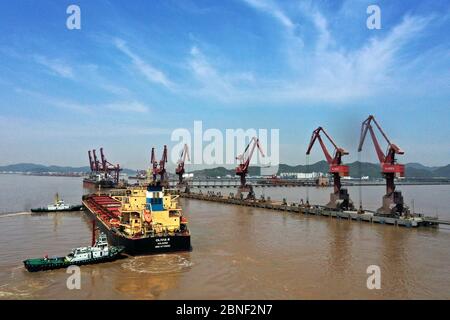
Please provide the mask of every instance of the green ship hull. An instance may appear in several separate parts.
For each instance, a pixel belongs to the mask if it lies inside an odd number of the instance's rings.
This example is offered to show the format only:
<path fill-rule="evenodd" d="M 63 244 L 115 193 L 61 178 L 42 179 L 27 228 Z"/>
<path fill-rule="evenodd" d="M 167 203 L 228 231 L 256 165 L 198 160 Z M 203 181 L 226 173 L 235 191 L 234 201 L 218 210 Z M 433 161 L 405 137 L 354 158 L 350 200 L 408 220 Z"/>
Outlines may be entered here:
<path fill-rule="evenodd" d="M 68 212 L 75 211 L 79 211 L 84 207 L 81 205 L 74 205 L 69 208 L 65 209 L 57 209 L 39 208 L 33 208 L 32 207 L 31 212 L 35 213 L 54 212 Z"/>
<path fill-rule="evenodd" d="M 25 267 L 29 272 L 33 272 L 51 270 L 63 268 L 66 268 L 73 265 L 77 265 L 78 266 L 83 265 L 94 264 L 112 261 L 116 260 L 122 257 L 123 247 L 111 247 L 109 255 L 96 258 L 92 258 L 79 261 L 70 261 L 65 258 L 67 257 L 43 258 L 28 259 L 23 261 Z"/>

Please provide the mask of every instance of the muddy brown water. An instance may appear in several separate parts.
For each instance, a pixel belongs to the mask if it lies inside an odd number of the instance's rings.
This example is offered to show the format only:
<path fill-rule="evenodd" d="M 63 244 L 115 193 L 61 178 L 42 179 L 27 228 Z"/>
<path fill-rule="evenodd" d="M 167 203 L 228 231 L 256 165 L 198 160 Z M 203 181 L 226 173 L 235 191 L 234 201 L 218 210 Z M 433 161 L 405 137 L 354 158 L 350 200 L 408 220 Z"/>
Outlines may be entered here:
<path fill-rule="evenodd" d="M 188 252 L 129 258 L 109 263 L 81 267 L 81 289 L 69 290 L 66 285 L 69 275 L 64 269 L 30 274 L 23 268 L 22 260 L 45 255 L 65 255 L 71 248 L 90 244 L 91 222 L 83 212 L 75 213 L 31 215 L 27 212 L 31 206 L 39 206 L 51 202 L 54 193 L 59 192 L 67 202 L 78 203 L 83 192 L 81 180 L 77 178 L 0 175 L 0 299 L 316 299 L 414 299 L 425 298 L 450 299 L 450 231 L 446 229 L 412 229 L 311 216 L 183 199 L 181 203 L 190 223 L 193 251 Z M 416 211 L 427 210 L 444 218 L 450 219 L 449 186 L 401 186 L 407 202 L 414 198 Z M 286 196 L 289 201 L 297 201 L 308 193 L 311 202 L 325 202 L 331 189 L 277 188 L 257 189 L 276 200 Z M 365 284 L 369 276 L 366 272 L 369 265 L 378 265 L 381 271 L 381 290 L 369 290 Z M 363 190 L 364 204 L 375 210 L 383 187 L 368 187 Z M 358 188 L 350 188 L 350 195 L 358 202 Z"/>

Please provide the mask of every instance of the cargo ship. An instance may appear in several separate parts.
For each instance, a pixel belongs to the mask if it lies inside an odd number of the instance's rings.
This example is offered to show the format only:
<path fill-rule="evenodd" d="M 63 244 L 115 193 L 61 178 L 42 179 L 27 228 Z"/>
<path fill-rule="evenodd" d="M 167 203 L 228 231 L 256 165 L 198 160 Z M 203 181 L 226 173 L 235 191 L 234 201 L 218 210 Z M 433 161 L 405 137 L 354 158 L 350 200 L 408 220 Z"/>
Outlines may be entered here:
<path fill-rule="evenodd" d="M 89 176 L 83 179 L 83 187 L 85 188 L 92 189 L 96 189 L 100 187 L 104 189 L 113 188 L 114 188 L 116 184 L 115 183 L 112 179 L 106 177 L 105 179 L 104 175 L 100 174 L 91 173 Z"/>
<path fill-rule="evenodd" d="M 89 215 L 95 219 L 100 230 L 106 234 L 110 243 L 115 246 L 123 246 L 128 255 L 143 255 L 179 251 L 191 251 L 190 231 L 187 226 L 188 222 L 178 204 L 178 196 L 169 194 L 160 184 L 151 184 L 147 186 L 130 187 L 122 191 L 117 190 L 109 194 L 92 194 L 83 196 L 83 204 L 86 208 Z"/>
<path fill-rule="evenodd" d="M 100 160 L 98 159 L 96 154 L 96 150 L 89 150 L 88 154 L 91 172 L 90 172 L 89 176 L 83 179 L 83 187 L 88 189 L 93 188 L 97 189 L 98 187 L 105 189 L 109 188 L 113 188 L 119 185 L 119 176 L 122 169 L 119 164 L 114 165 L 107 160 L 105 156 L 102 148 L 100 148 Z"/>

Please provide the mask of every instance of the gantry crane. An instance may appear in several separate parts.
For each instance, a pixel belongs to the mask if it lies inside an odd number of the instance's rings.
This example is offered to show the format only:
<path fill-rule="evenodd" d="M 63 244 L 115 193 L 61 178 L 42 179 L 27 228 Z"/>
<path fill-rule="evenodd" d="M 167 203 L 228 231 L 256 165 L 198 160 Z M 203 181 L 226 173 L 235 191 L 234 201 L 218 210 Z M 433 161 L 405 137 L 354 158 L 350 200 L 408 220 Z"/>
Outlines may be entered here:
<path fill-rule="evenodd" d="M 403 155 L 404 151 L 390 141 L 372 114 L 362 123 L 358 152 L 362 151 L 363 144 L 368 131 L 369 131 L 378 157 L 381 167 L 381 172 L 386 181 L 386 193 L 383 197 L 383 202 L 382 207 L 377 210 L 377 214 L 388 215 L 393 215 L 398 216 L 406 214 L 408 210 L 404 203 L 403 197 L 400 191 L 395 191 L 395 183 L 394 181 L 395 177 L 404 177 L 405 173 L 404 165 L 398 164 L 395 158 L 396 155 Z M 378 142 L 372 124 L 373 122 L 388 144 L 386 154 L 384 154 Z"/>
<path fill-rule="evenodd" d="M 94 168 L 95 170 L 93 171 L 99 172 L 101 168 L 100 167 L 101 165 L 97 158 L 96 154 L 96 150 L 94 149 L 92 150 L 93 154 L 94 164 Z"/>
<path fill-rule="evenodd" d="M 263 158 L 265 156 L 263 151 L 260 145 L 258 137 L 253 137 L 249 143 L 245 148 L 244 153 L 235 158 L 240 161 L 239 165 L 236 167 L 235 172 L 240 178 L 240 185 L 238 191 L 238 196 L 243 192 L 248 192 L 247 199 L 254 199 L 255 196 L 251 185 L 247 185 L 246 176 L 248 173 L 249 165 L 256 147 L 257 147 Z"/>
<path fill-rule="evenodd" d="M 167 175 L 165 165 L 168 161 L 167 151 L 167 147 L 168 146 L 164 145 L 163 154 L 161 159 L 159 163 L 159 167 L 160 181 L 161 185 L 167 185 L 168 183 Z"/>
<path fill-rule="evenodd" d="M 167 147 L 165 144 L 162 157 L 158 164 L 158 162 L 156 159 L 156 154 L 155 149 L 153 146 L 151 153 L 152 174 L 153 178 L 153 183 L 156 183 L 157 179 L 157 176 L 160 175 L 160 178 L 159 183 L 161 184 L 165 184 L 168 182 L 166 177 L 167 175 L 166 171 L 165 166 L 168 160 L 167 155 Z"/>
<path fill-rule="evenodd" d="M 97 157 L 95 149 L 88 151 L 89 160 L 91 172 L 98 174 L 103 174 L 105 179 L 112 177 L 113 182 L 117 185 L 119 182 L 120 171 L 123 171 L 119 164 L 114 165 L 107 161 L 105 157 L 103 152 L 103 148 L 100 149 L 101 162 Z"/>
<path fill-rule="evenodd" d="M 178 160 L 177 165 L 175 172 L 178 176 L 179 180 L 179 184 L 180 186 L 184 184 L 183 175 L 185 172 L 185 167 L 184 169 L 186 158 L 190 161 L 189 153 L 189 149 L 187 144 L 184 144 L 184 147 L 180 155 L 180 159 Z"/>
<path fill-rule="evenodd" d="M 95 171 L 95 165 L 93 159 L 92 160 L 91 149 L 90 151 L 89 149 L 88 154 L 89 159 L 90 167 L 91 172 Z"/>
<path fill-rule="evenodd" d="M 120 173 L 122 169 L 119 164 L 115 165 L 107 161 L 106 156 L 105 158 L 104 154 L 102 146 L 100 149 L 101 161 L 101 166 L 103 171 L 105 175 L 106 178 L 108 175 L 112 177 L 115 184 L 117 185 L 119 182 Z"/>
<path fill-rule="evenodd" d="M 156 156 L 155 149 L 156 148 L 152 147 L 151 154 L 151 160 L 152 170 L 153 182 L 156 182 L 157 176 L 159 174 L 158 163 L 156 159 Z"/>
<path fill-rule="evenodd" d="M 318 140 L 325 156 L 326 160 L 329 165 L 329 173 L 333 174 L 334 186 L 334 192 L 330 194 L 330 202 L 326 206 L 333 209 L 351 210 L 355 207 L 350 199 L 347 189 L 341 187 L 341 177 L 349 176 L 349 167 L 342 164 L 342 156 L 350 154 L 342 148 L 337 146 L 333 140 L 322 127 L 319 127 L 313 131 L 309 145 L 306 154 L 309 155 L 314 144 Z M 334 147 L 334 156 L 332 157 L 328 151 L 321 135 L 321 131 Z"/>

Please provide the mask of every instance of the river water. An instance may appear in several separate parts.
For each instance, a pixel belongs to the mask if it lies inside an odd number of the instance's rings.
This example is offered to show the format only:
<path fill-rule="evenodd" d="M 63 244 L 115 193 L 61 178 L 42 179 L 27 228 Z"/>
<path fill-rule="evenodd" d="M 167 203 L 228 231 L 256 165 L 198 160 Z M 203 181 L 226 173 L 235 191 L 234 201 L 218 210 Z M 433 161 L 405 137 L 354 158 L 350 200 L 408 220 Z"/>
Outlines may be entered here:
<path fill-rule="evenodd" d="M 183 199 L 181 204 L 190 223 L 193 251 L 189 252 L 129 258 L 109 263 L 81 267 L 81 289 L 69 290 L 65 284 L 70 275 L 64 270 L 30 273 L 23 268 L 22 260 L 32 257 L 65 255 L 71 248 L 90 244 L 91 222 L 83 212 L 74 213 L 30 215 L 28 211 L 31 207 L 49 204 L 55 192 L 59 192 L 66 202 L 79 203 L 83 192 L 81 178 L 55 177 L 40 177 L 2 174 L 0 180 L 0 299 L 396 299 L 450 299 L 450 231 L 444 228 L 412 229 L 311 216 Z M 415 210 L 450 220 L 450 186 L 401 186 L 407 204 L 414 200 Z M 298 202 L 309 197 L 311 203 L 326 203 L 331 188 L 264 188 L 256 191 L 272 198 Z M 384 190 L 380 185 L 362 188 L 363 206 L 368 209 L 376 209 Z M 367 267 L 375 264 L 381 269 L 381 289 L 369 290 L 366 284 L 368 276 Z M 348 189 L 355 203 L 359 204 L 359 188 L 353 187 Z M 231 190 L 222 190 L 223 195 Z"/>

